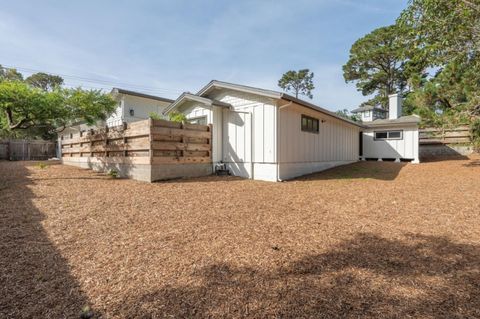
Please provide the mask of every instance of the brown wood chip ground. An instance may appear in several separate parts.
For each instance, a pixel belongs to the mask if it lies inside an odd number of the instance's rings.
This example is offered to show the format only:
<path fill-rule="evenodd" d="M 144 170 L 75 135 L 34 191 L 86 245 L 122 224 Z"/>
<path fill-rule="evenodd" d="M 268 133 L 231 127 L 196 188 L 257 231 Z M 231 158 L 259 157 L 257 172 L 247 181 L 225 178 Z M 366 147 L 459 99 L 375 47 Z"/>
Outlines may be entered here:
<path fill-rule="evenodd" d="M 263 318 L 480 318 L 480 157 L 473 158 L 425 163 L 419 165 L 366 162 L 338 168 L 293 181 L 281 183 L 260 182 L 230 177 L 214 177 L 149 184 L 130 180 L 115 180 L 91 171 L 60 165 L 52 165 L 45 168 L 27 162 L 0 162 L 0 318 L 79 318 L 83 307 L 89 306 L 92 312 L 84 311 L 84 317 L 121 318 L 179 318 L 202 317 L 235 318 L 240 317 Z"/>

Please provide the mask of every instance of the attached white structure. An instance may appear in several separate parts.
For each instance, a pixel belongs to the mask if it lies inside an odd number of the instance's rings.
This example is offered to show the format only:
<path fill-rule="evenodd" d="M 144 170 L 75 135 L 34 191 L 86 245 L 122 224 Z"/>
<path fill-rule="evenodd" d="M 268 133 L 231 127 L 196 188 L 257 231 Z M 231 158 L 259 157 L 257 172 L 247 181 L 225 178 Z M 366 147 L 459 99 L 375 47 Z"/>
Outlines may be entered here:
<path fill-rule="evenodd" d="M 376 159 L 380 160 L 391 159 L 397 161 L 408 160 L 414 163 L 419 163 L 419 135 L 418 126 L 421 119 L 417 116 L 402 116 L 402 98 L 397 94 L 389 95 L 389 104 L 388 119 L 378 119 L 368 122 L 364 122 L 367 128 L 363 130 L 362 150 L 361 155 L 362 159 Z"/>
<path fill-rule="evenodd" d="M 284 93 L 218 81 L 212 81 L 196 94 L 184 93 L 164 111 L 164 115 L 173 110 L 181 111 L 193 122 L 213 125 L 212 157 L 214 164 L 224 163 L 233 175 L 268 181 L 280 181 L 341 165 L 356 162 L 359 158 L 359 134 L 364 125 L 343 118 L 327 110 Z"/>
<path fill-rule="evenodd" d="M 113 88 L 111 94 L 118 103 L 118 105 L 115 111 L 106 121 L 106 125 L 110 127 L 120 125 L 124 122 L 128 123 L 146 119 L 148 119 L 150 114 L 154 113 L 159 115 L 174 101 L 169 99 L 118 88 Z"/>

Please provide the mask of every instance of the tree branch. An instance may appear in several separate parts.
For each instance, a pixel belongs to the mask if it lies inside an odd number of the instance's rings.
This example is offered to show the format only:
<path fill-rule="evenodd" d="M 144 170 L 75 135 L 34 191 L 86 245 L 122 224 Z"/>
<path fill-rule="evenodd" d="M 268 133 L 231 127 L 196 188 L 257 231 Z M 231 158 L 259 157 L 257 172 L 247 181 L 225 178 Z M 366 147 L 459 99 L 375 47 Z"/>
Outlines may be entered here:
<path fill-rule="evenodd" d="M 14 124 L 13 115 L 12 109 L 8 108 L 5 110 L 5 112 L 7 119 L 8 124 L 10 129 L 13 129 L 11 130 L 22 128 L 21 126 L 28 120 L 25 118 L 21 120 Z"/>

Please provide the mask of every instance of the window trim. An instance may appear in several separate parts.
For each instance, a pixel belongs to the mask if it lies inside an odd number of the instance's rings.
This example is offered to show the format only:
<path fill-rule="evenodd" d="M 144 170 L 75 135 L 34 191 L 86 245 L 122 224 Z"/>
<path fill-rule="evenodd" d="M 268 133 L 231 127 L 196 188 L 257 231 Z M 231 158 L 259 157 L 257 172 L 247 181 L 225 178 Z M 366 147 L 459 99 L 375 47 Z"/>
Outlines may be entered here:
<path fill-rule="evenodd" d="M 187 119 L 188 123 L 196 125 L 208 125 L 208 116 L 206 115 L 201 115 L 203 116 L 192 117 L 194 118 L 189 118 Z M 191 123 L 192 120 L 199 120 L 201 119 L 205 119 L 205 122 L 206 124 Z"/>
<path fill-rule="evenodd" d="M 308 133 L 319 134 L 320 124 L 320 120 L 316 118 L 303 114 L 301 114 L 301 131 L 304 132 Z M 307 121 L 305 127 L 303 123 L 304 121 L 304 119 Z M 309 119 L 311 122 L 311 126 L 309 129 Z M 316 126 L 315 124 L 316 122 Z"/>
<path fill-rule="evenodd" d="M 403 140 L 403 130 L 383 130 L 381 131 L 374 131 L 374 139 L 375 141 L 392 140 Z M 393 137 L 395 138 L 390 137 L 390 133 L 392 132 L 398 132 L 400 133 L 400 137 Z M 387 133 L 387 137 L 385 138 L 377 138 L 377 133 Z"/>

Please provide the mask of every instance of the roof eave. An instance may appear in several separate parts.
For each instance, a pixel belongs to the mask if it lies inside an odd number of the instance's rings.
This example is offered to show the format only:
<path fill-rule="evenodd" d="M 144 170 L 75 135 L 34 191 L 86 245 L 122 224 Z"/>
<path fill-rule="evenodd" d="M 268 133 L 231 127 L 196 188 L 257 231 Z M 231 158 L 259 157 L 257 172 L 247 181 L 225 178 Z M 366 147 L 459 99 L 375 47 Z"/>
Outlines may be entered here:
<path fill-rule="evenodd" d="M 320 107 L 316 105 L 289 95 L 285 93 L 281 93 L 281 98 L 285 100 L 290 101 L 303 106 L 311 109 L 325 114 L 333 117 L 340 120 L 348 123 L 362 128 L 366 128 L 366 126 L 361 124 L 361 123 L 350 120 L 337 115 L 335 113 Z"/>

